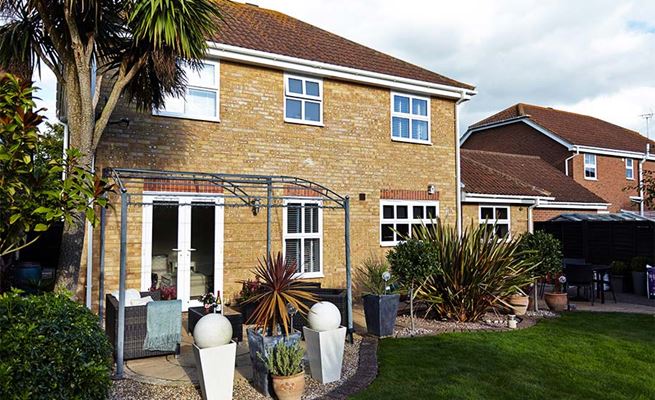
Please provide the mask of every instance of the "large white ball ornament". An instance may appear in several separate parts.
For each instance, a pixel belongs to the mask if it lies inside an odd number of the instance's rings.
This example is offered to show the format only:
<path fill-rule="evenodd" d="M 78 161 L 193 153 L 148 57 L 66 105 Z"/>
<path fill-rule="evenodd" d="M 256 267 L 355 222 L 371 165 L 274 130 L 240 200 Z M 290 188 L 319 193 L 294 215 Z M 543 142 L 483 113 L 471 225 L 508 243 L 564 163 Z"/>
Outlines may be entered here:
<path fill-rule="evenodd" d="M 231 340 L 233 334 L 233 330 L 229 320 L 225 316 L 215 313 L 204 315 L 199 321 L 198 321 L 194 328 L 193 334 L 196 345 L 200 348 L 214 347 L 228 344 Z"/>
<path fill-rule="evenodd" d="M 341 323 L 341 314 L 338 308 L 333 303 L 325 301 L 316 303 L 312 306 L 308 314 L 308 320 L 310 328 L 316 331 L 325 331 L 337 329 Z"/>

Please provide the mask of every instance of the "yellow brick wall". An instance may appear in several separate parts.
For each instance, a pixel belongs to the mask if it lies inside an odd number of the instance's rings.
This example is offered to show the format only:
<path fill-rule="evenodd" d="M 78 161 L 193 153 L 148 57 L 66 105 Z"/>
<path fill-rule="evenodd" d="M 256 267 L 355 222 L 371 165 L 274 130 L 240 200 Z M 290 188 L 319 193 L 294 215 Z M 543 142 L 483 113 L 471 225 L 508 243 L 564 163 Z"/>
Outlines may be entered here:
<path fill-rule="evenodd" d="M 510 205 L 510 226 L 511 236 L 516 237 L 519 235 L 528 231 L 528 208 L 524 205 Z M 479 222 L 479 207 L 486 204 L 463 203 L 462 207 L 463 223 L 463 227 L 467 227 L 472 224 L 477 225 Z M 493 206 L 490 203 L 489 206 Z"/>
<path fill-rule="evenodd" d="M 390 140 L 390 90 L 326 79 L 324 83 L 323 111 L 324 127 L 285 123 L 283 117 L 283 71 L 220 62 L 220 122 L 204 122 L 139 113 L 126 105 L 118 106 L 111 119 L 130 118 L 129 127 L 114 124 L 107 129 L 97 153 L 97 165 L 101 168 L 106 166 L 230 173 L 290 175 L 315 181 L 351 198 L 351 231 L 352 263 L 355 268 L 371 253 L 382 253 L 386 250 L 379 245 L 379 201 L 381 189 L 427 190 L 428 183 L 436 185 L 440 199 L 440 215 L 449 223 L 455 222 L 455 106 L 454 101 L 432 98 L 430 111 L 432 146 L 397 142 Z M 228 208 L 225 212 L 224 280 L 226 297 L 232 298 L 241 287 L 235 282 L 252 276 L 252 268 L 266 250 L 266 211 L 254 217 L 249 209 Z M 343 211 L 325 210 L 323 245 L 325 279 L 321 280 L 325 287 L 343 287 L 345 280 L 343 233 Z M 119 202 L 114 202 L 115 210 L 109 210 L 106 234 L 106 291 L 117 288 L 119 251 Z M 141 206 L 131 206 L 129 210 L 129 228 L 128 287 L 140 287 L 141 241 Z M 273 220 L 273 251 L 281 250 L 282 209 L 275 209 Z M 94 301 L 97 301 L 98 242 L 95 236 Z M 366 201 L 358 200 L 359 193 L 366 193 Z"/>

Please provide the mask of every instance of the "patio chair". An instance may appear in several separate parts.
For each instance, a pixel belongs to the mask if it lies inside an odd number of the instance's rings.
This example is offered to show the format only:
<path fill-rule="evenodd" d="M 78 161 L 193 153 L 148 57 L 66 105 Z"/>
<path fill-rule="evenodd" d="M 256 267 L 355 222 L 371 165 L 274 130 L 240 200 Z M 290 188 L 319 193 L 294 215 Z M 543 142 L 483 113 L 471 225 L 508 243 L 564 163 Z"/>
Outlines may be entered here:
<path fill-rule="evenodd" d="M 572 286 L 576 287 L 577 295 L 578 299 L 580 296 L 580 288 L 589 289 L 589 296 L 586 297 L 591 300 L 591 304 L 594 305 L 595 295 L 595 287 L 597 283 L 595 277 L 594 271 L 587 265 L 582 265 L 568 264 L 563 271 L 566 278 L 566 289 L 568 294 L 568 288 Z"/>
<path fill-rule="evenodd" d="M 143 346 L 147 330 L 147 305 L 125 307 L 124 359 L 126 360 L 149 357 L 175 354 L 180 355 L 180 348 L 179 344 L 174 352 L 144 350 Z M 114 350 L 114 356 L 116 359 L 116 346 L 118 334 L 118 300 L 111 294 L 106 294 L 106 308 L 105 331 Z M 151 296 L 153 300 L 157 301 L 161 300 L 160 290 L 151 292 L 141 292 L 141 297 Z"/>

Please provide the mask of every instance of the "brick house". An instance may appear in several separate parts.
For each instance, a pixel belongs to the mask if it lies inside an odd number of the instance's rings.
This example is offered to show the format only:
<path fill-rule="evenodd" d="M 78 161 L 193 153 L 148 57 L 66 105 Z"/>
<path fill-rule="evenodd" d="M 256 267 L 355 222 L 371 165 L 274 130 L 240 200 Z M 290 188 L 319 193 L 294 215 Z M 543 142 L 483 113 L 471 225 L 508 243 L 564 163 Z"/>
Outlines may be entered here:
<path fill-rule="evenodd" d="M 637 187 L 643 172 L 655 169 L 655 158 L 650 153 L 654 142 L 635 132 L 593 117 L 537 106 L 519 103 L 472 125 L 461 139 L 462 148 L 469 149 L 538 156 L 547 163 L 571 177 L 578 183 L 610 203 L 609 211 L 631 210 L 636 211 L 640 209 L 640 193 L 635 189 L 626 189 L 632 187 Z"/>
<path fill-rule="evenodd" d="M 106 129 L 96 154 L 96 169 L 112 167 L 158 170 L 285 175 L 311 180 L 351 198 L 352 265 L 355 269 L 370 254 L 382 254 L 398 241 L 393 230 L 403 231 L 433 215 L 452 223 L 456 222 L 457 105 L 475 94 L 473 87 L 358 44 L 278 12 L 232 1 L 220 1 L 224 16 L 217 38 L 212 38 L 207 58 L 200 72 L 189 71 L 186 98 L 168 98 L 165 109 L 144 114 L 125 103 L 118 106 L 111 119 L 129 120 L 129 124 L 112 124 Z M 151 273 L 158 271 L 160 280 L 174 286 L 183 281 L 186 307 L 208 290 L 220 290 L 227 302 L 236 297 L 241 287 L 237 281 L 250 278 L 258 259 L 266 253 L 266 217 L 246 209 L 230 208 L 214 212 L 207 208 L 181 213 L 182 197 L 176 197 L 176 189 L 152 183 L 146 189 L 143 205 L 129 209 L 127 287 L 145 290 L 151 286 Z M 272 210 L 273 251 L 284 251 L 287 257 L 297 260 L 302 276 L 321 282 L 324 287 L 345 287 L 343 216 L 313 210 L 306 213 L 317 202 L 310 197 L 295 199 L 291 206 Z M 105 246 L 105 289 L 110 292 L 118 287 L 119 255 L 119 208 L 108 210 Z M 180 249 L 182 241 L 195 247 L 189 266 L 177 265 L 173 249 Z M 98 230 L 92 239 L 92 282 L 98 282 Z M 92 284 L 94 304 L 98 297 L 97 284 Z M 181 240 L 181 225 L 191 224 Z M 213 195 L 205 193 L 200 202 Z"/>
<path fill-rule="evenodd" d="M 563 213 L 592 213 L 607 212 L 607 202 L 537 156 L 493 152 L 477 150 L 461 149 L 462 199 L 462 217 L 464 226 L 483 224 L 494 227 L 499 237 L 510 233 L 510 238 L 532 230 L 535 222 L 546 221 Z"/>

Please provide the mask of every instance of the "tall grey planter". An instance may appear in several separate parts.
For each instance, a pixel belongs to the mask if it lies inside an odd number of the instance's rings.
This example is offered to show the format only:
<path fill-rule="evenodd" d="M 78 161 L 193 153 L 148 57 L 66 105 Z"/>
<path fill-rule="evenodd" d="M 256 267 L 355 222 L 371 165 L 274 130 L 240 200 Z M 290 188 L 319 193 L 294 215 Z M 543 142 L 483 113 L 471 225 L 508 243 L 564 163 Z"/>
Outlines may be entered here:
<path fill-rule="evenodd" d="M 363 296 L 364 309 L 367 328 L 367 333 L 381 337 L 394 335 L 393 334 L 399 303 L 399 294 L 387 295 L 373 295 L 369 294 Z"/>
<path fill-rule="evenodd" d="M 646 273 L 642 272 L 632 271 L 632 277 L 634 293 L 640 296 L 646 296 Z"/>
<path fill-rule="evenodd" d="M 299 343 L 301 339 L 301 333 L 297 331 L 287 336 L 280 335 L 276 336 L 265 336 L 255 331 L 252 327 L 247 330 L 249 353 L 253 371 L 253 385 L 257 391 L 266 396 L 272 396 L 273 391 L 272 380 L 270 378 L 269 373 L 264 363 L 259 357 L 257 353 L 265 354 L 266 351 L 274 346 L 279 342 L 284 341 L 290 344 Z"/>

